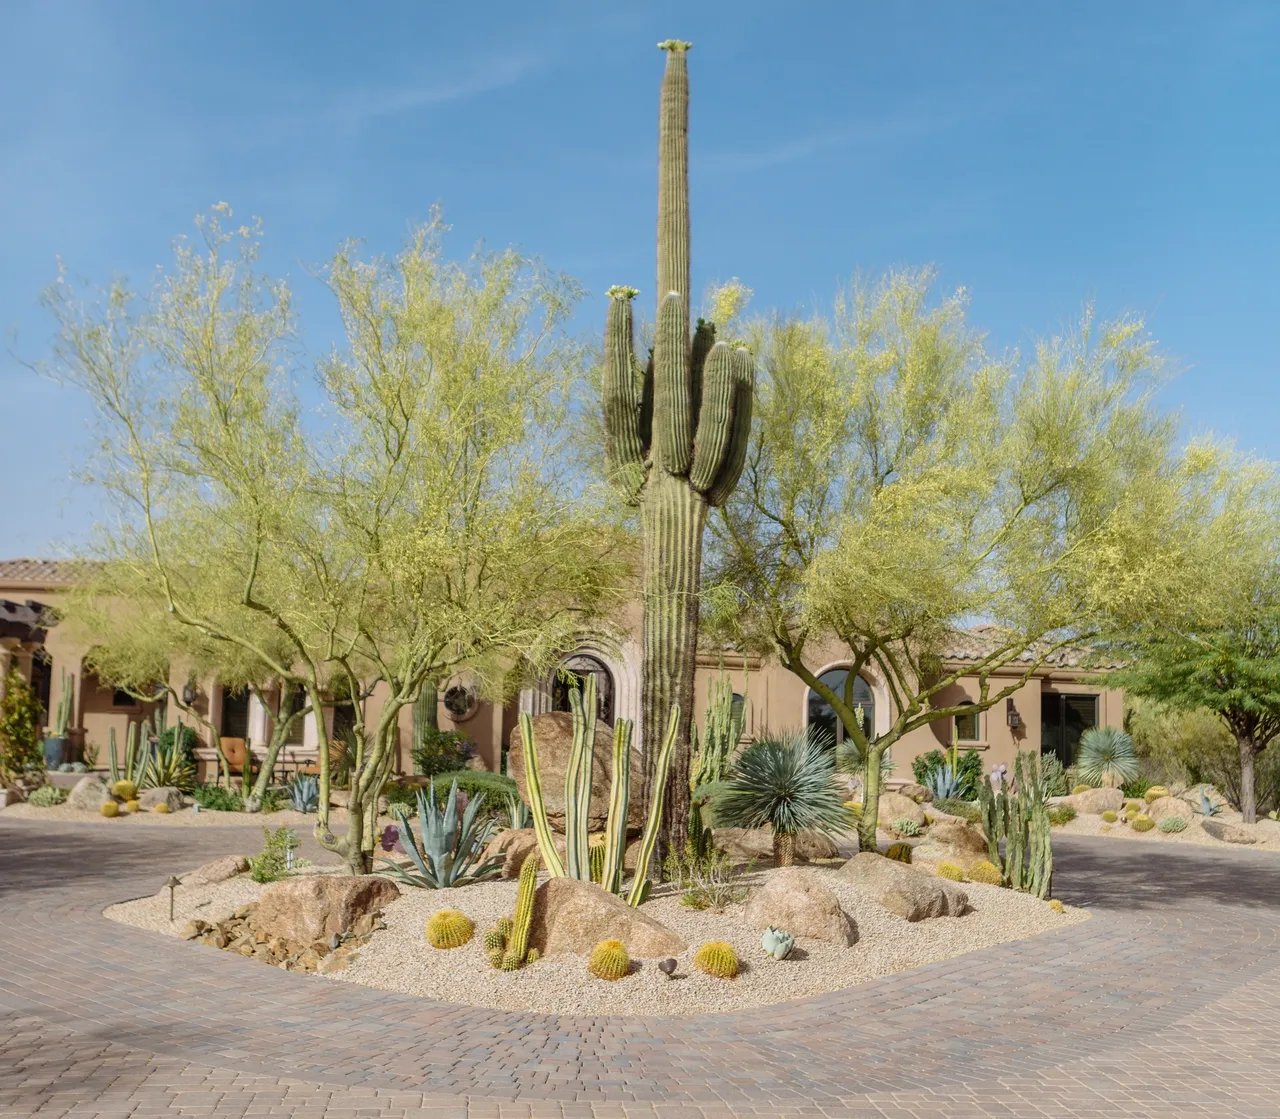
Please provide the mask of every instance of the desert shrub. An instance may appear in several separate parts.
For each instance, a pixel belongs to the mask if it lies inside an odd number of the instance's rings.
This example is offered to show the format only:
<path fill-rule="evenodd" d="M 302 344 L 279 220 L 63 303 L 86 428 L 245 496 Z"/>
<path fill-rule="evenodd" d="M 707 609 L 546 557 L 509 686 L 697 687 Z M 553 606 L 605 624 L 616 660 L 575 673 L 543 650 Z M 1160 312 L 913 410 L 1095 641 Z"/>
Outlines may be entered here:
<path fill-rule="evenodd" d="M 518 787 L 512 778 L 488 771 L 462 768 L 435 774 L 434 783 L 437 802 L 442 804 L 447 798 L 451 784 L 456 781 L 460 792 L 470 797 L 479 794 L 484 794 L 486 811 L 506 813 L 506 797 L 510 795 L 519 796 Z"/>
<path fill-rule="evenodd" d="M 1145 798 L 1145 794 L 1149 791 L 1153 783 L 1141 775 L 1131 780 L 1126 782 L 1121 786 L 1123 794 L 1129 798 Z"/>
<path fill-rule="evenodd" d="M 1063 826 L 1076 818 L 1077 814 L 1076 810 L 1071 804 L 1058 804 L 1049 806 L 1047 813 L 1051 826 Z"/>
<path fill-rule="evenodd" d="M 283 877 L 289 869 L 304 865 L 304 861 L 292 858 L 292 853 L 299 847 L 300 842 L 294 830 L 282 825 L 274 831 L 264 826 L 264 849 L 259 855 L 250 859 L 250 870 L 252 879 L 256 882 L 265 883 L 275 881 Z"/>
<path fill-rule="evenodd" d="M 1040 758 L 1040 768 L 1042 788 L 1045 796 L 1062 796 L 1067 795 L 1069 788 L 1068 776 L 1061 761 L 1055 753 L 1041 753 Z"/>
<path fill-rule="evenodd" d="M 957 799 L 947 799 L 934 802 L 934 806 L 938 811 L 967 820 L 968 822 L 977 823 L 981 821 L 981 810 L 977 804 Z"/>
<path fill-rule="evenodd" d="M 41 728 L 44 713 L 33 691 L 23 676 L 12 668 L 6 676 L 4 697 L 0 700 L 0 787 L 44 771 Z"/>
<path fill-rule="evenodd" d="M 694 909 L 721 912 L 729 905 L 742 901 L 748 892 L 746 887 L 740 885 L 731 860 L 725 852 L 714 847 L 701 856 L 691 839 L 680 852 L 672 852 L 663 862 L 663 877 L 679 889 L 682 904 Z"/>
<path fill-rule="evenodd" d="M 203 783 L 195 785 L 190 793 L 192 800 L 204 810 L 214 811 L 241 812 L 244 807 L 243 799 L 239 793 L 211 783 Z"/>
<path fill-rule="evenodd" d="M 475 745 L 467 736 L 456 730 L 441 730 L 422 726 L 417 731 L 421 741 L 410 751 L 415 774 L 427 777 L 434 777 L 463 769 L 470 758 L 474 755 Z"/>
<path fill-rule="evenodd" d="M 1179 833 L 1185 830 L 1188 826 L 1186 820 L 1176 815 L 1170 815 L 1162 818 L 1158 824 L 1159 830 L 1166 834 L 1173 833 Z"/>
<path fill-rule="evenodd" d="M 1059 899 L 1050 899 L 1047 904 L 1052 911 L 1060 915 L 1065 913 L 1065 906 Z"/>
<path fill-rule="evenodd" d="M 36 807 L 52 807 L 62 804 L 67 798 L 67 790 L 51 785 L 45 785 L 33 792 L 29 798 L 29 803 Z"/>
<path fill-rule="evenodd" d="M 959 752 L 956 771 L 957 788 L 952 799 L 971 800 L 977 797 L 978 783 L 983 779 L 983 765 L 981 756 L 976 749 L 966 749 Z M 936 749 L 917 756 L 912 762 L 912 771 L 917 783 L 928 787 L 931 783 L 930 778 L 935 771 L 949 766 L 949 751 Z"/>

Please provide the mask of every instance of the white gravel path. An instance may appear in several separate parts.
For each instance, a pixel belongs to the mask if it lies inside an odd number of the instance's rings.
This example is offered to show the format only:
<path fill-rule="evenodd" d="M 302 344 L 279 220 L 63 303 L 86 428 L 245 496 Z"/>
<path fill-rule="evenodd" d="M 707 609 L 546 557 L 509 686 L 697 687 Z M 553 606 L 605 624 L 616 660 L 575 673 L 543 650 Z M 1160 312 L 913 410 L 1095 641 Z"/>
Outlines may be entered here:
<path fill-rule="evenodd" d="M 578 957 L 548 958 L 515 973 L 491 969 L 480 939 L 485 928 L 515 907 L 516 882 L 502 881 L 444 891 L 408 889 L 383 912 L 388 929 L 378 932 L 350 967 L 330 978 L 468 1005 L 550 1013 L 687 1016 L 769 1005 L 849 987 L 869 980 L 992 945 L 1064 929 L 1089 918 L 1087 911 L 1070 908 L 1061 916 L 1037 899 L 995 887 L 965 884 L 974 910 L 962 918 L 938 918 L 913 924 L 892 915 L 826 868 L 809 868 L 835 891 L 858 928 L 858 941 L 849 949 L 811 940 L 799 940 L 793 957 L 780 963 L 765 956 L 759 948 L 759 932 L 744 927 L 741 904 L 720 914 L 691 910 L 662 890 L 643 909 L 684 936 L 690 944 L 673 981 L 665 978 L 652 960 L 643 962 L 621 981 L 595 980 Z M 168 922 L 168 892 L 109 908 L 105 915 L 122 923 L 177 935 L 192 915 L 215 921 L 255 897 L 261 888 L 244 876 L 215 886 L 178 888 L 173 923 Z M 442 952 L 428 946 L 424 934 L 425 919 L 440 908 L 459 908 L 475 921 L 478 935 L 462 948 Z M 691 966 L 693 951 L 701 942 L 720 938 L 733 944 L 745 966 L 733 981 L 711 979 Z M 746 880 L 759 882 L 769 871 L 759 871 Z"/>

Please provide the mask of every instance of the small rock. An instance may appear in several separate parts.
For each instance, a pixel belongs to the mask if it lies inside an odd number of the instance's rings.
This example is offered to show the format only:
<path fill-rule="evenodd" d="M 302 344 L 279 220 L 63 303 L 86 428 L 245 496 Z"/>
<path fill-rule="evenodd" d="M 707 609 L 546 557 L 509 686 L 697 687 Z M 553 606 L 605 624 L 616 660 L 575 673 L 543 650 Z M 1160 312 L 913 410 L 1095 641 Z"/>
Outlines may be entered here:
<path fill-rule="evenodd" d="M 165 804 L 169 813 L 177 813 L 183 806 L 183 796 L 180 790 L 175 787 L 156 787 L 141 790 L 138 795 L 139 807 L 144 810 L 153 810 L 160 804 Z"/>
<path fill-rule="evenodd" d="M 682 954 L 689 946 L 684 939 L 661 923 L 595 884 L 567 878 L 552 878 L 537 888 L 529 942 L 544 956 L 570 953 L 586 956 L 603 939 L 619 939 L 633 958 L 656 958 Z"/>
<path fill-rule="evenodd" d="M 194 919 L 187 922 L 180 935 L 183 939 L 190 940 L 194 940 L 203 935 L 209 927 L 206 922 L 199 919 Z"/>
<path fill-rule="evenodd" d="M 920 827 L 925 825 L 925 815 L 923 809 L 911 798 L 900 793 L 892 792 L 882 792 L 879 799 L 877 822 L 879 826 L 887 829 L 891 828 L 894 822 L 901 819 L 910 820 Z"/>
<path fill-rule="evenodd" d="M 837 872 L 869 895 L 890 912 L 912 922 L 940 916 L 960 916 L 969 909 L 967 893 L 951 882 L 931 876 L 909 864 L 901 863 L 871 852 L 861 852 L 846 863 Z"/>
<path fill-rule="evenodd" d="M 249 859 L 242 855 L 232 855 L 215 860 L 181 876 L 182 885 L 187 886 L 204 885 L 220 883 L 249 870 Z"/>
<path fill-rule="evenodd" d="M 351 929 L 360 917 L 381 909 L 400 894 L 398 887 L 386 877 L 375 875 L 355 876 L 307 876 L 274 883 L 265 888 L 259 898 L 255 924 L 270 936 L 277 936 L 307 945 Z"/>
<path fill-rule="evenodd" d="M 1080 814 L 1100 814 L 1104 811 L 1119 811 L 1123 809 L 1125 797 L 1119 788 L 1096 788 L 1070 796 L 1065 800 Z"/>
<path fill-rule="evenodd" d="M 745 921 L 754 929 L 773 927 L 782 929 L 794 936 L 821 940 L 847 947 L 856 940 L 856 931 L 853 921 L 842 909 L 836 895 L 809 871 L 793 868 L 782 868 L 769 873 L 764 884 L 753 892 L 745 907 Z"/>
<path fill-rule="evenodd" d="M 72 789 L 65 802 L 69 808 L 98 812 L 102 804 L 113 799 L 107 783 L 100 777 L 89 775 L 80 779 Z"/>
<path fill-rule="evenodd" d="M 1202 829 L 1212 837 L 1226 843 L 1249 845 L 1256 843 L 1257 839 L 1253 833 L 1245 827 L 1205 818 L 1202 822 Z"/>

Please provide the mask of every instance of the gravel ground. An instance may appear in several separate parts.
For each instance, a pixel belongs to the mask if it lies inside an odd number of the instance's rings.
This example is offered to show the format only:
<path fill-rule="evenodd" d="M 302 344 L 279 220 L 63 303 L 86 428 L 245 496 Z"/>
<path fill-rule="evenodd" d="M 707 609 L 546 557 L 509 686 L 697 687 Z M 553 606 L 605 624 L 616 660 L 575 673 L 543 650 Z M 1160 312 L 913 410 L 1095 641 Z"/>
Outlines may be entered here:
<path fill-rule="evenodd" d="M 938 918 L 913 924 L 891 915 L 827 868 L 810 868 L 837 893 L 858 927 L 858 941 L 849 949 L 811 940 L 799 940 L 792 958 L 777 963 L 759 949 L 759 932 L 744 927 L 741 903 L 719 914 L 688 909 L 674 895 L 660 891 L 643 909 L 690 941 L 673 981 L 666 979 L 651 960 L 633 966 L 632 974 L 615 983 L 594 979 L 578 956 L 549 958 L 512 974 L 490 968 L 479 935 L 500 916 L 513 911 L 517 885 L 511 880 L 442 891 L 408 889 L 383 912 L 388 929 L 378 932 L 352 965 L 332 979 L 470 1005 L 552 1013 L 687 1016 L 775 1004 L 827 992 L 988 946 L 1059 930 L 1089 918 L 1086 910 L 1069 908 L 1060 916 L 1039 900 L 999 888 L 966 883 L 973 911 L 961 918 Z M 168 892 L 108 908 L 108 918 L 175 936 L 192 915 L 215 921 L 255 897 L 261 888 L 244 877 L 214 886 L 177 889 L 174 923 L 168 921 Z M 475 921 L 478 936 L 462 948 L 439 952 L 425 943 L 424 924 L 429 915 L 440 908 L 459 908 Z M 714 980 L 690 966 L 694 949 L 710 938 L 728 940 L 737 950 L 744 969 L 735 981 Z M 746 877 L 745 882 L 761 882 L 768 870 Z"/>
<path fill-rule="evenodd" d="M 1234 849 L 1240 849 L 1237 845 L 1225 843 L 1207 834 L 1201 826 L 1202 817 L 1195 816 L 1183 832 L 1163 834 L 1157 827 L 1145 832 L 1136 832 L 1125 823 L 1106 824 L 1098 814 L 1079 815 L 1068 824 L 1053 829 L 1055 834 L 1061 833 L 1077 835 L 1098 836 L 1161 844 L 1186 843 Z M 1259 842 L 1244 848 L 1251 850 L 1280 851 L 1280 822 L 1261 817 L 1252 829 Z M 1242 818 L 1240 812 L 1225 810 L 1213 819 L 1229 824 L 1241 825 Z"/>
<path fill-rule="evenodd" d="M 278 827 L 284 824 L 297 828 L 300 833 L 312 830 L 317 822 L 315 813 L 306 814 L 287 809 L 269 813 L 252 813 L 202 810 L 197 813 L 189 807 L 169 814 L 141 811 L 131 814 L 122 812 L 116 817 L 108 818 L 95 811 L 72 809 L 65 804 L 42 809 L 23 802 L 0 809 L 0 817 L 45 820 L 60 823 L 91 823 L 115 828 L 124 827 L 263 826 Z M 347 819 L 346 809 L 330 808 L 330 826 L 336 833 L 345 830 Z M 380 817 L 380 822 L 384 824 L 395 822 L 389 817 Z"/>

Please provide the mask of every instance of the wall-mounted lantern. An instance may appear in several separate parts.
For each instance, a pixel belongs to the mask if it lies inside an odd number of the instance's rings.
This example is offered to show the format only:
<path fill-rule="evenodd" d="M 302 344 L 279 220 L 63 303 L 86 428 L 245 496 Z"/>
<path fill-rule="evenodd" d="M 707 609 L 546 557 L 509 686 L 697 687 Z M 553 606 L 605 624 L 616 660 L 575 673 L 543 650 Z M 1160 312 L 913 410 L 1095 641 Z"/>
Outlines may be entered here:
<path fill-rule="evenodd" d="M 1023 726 L 1023 721 L 1021 716 L 1015 706 L 1014 699 L 1011 697 L 1006 700 L 1006 711 L 1007 725 L 1011 728 L 1019 728 Z"/>

